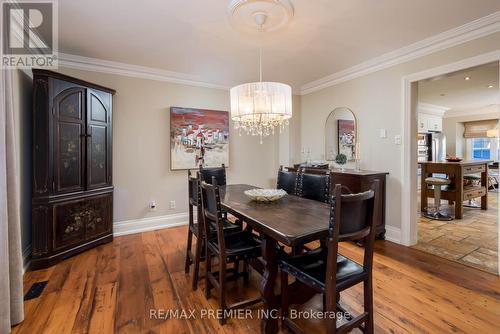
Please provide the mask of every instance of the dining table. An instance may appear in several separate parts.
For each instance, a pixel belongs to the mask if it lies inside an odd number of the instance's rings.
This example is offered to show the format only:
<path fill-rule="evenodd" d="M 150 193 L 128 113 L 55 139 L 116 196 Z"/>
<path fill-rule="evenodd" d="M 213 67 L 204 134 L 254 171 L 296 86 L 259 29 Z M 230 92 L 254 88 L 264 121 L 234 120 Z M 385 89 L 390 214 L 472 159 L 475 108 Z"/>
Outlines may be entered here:
<path fill-rule="evenodd" d="M 221 205 L 223 209 L 246 223 L 255 231 L 259 233 L 262 239 L 262 255 L 261 264 L 263 268 L 262 280 L 259 288 L 265 308 L 261 314 L 261 333 L 273 334 L 278 332 L 278 312 L 280 305 L 280 294 L 275 292 L 279 258 L 281 251 L 280 244 L 294 248 L 315 240 L 326 238 L 328 234 L 329 204 L 290 195 L 286 195 L 282 198 L 274 202 L 258 202 L 252 200 L 244 194 L 245 190 L 253 189 L 259 187 L 243 184 L 220 186 Z M 294 297 L 293 303 L 303 303 L 316 294 L 314 290 L 297 281 L 291 285 L 292 291 L 298 292 L 290 294 Z"/>

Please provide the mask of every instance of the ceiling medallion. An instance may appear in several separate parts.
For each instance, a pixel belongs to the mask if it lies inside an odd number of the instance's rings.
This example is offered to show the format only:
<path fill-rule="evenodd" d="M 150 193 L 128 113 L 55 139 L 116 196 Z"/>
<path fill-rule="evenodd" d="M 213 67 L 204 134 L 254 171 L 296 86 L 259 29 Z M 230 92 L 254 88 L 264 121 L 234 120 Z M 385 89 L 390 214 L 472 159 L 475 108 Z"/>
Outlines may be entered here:
<path fill-rule="evenodd" d="M 262 48 L 260 48 L 259 57 L 259 64 L 260 66 L 259 81 L 241 84 L 230 89 L 230 102 L 231 118 L 234 123 L 234 127 L 239 130 L 239 133 L 246 132 L 247 134 L 260 137 L 260 142 L 262 145 L 264 136 L 274 135 L 276 126 L 281 132 L 292 116 L 292 91 L 290 86 L 286 84 L 277 82 L 264 82 L 262 79 Z M 260 8 L 252 13 L 254 30 L 261 32 L 268 31 L 267 26 L 269 15 L 265 8 Z M 268 1 L 274 3 L 279 1 Z"/>
<path fill-rule="evenodd" d="M 254 13 L 266 13 L 266 23 L 263 29 L 268 32 L 279 30 L 287 25 L 294 15 L 294 8 L 290 0 L 232 0 L 228 6 L 228 15 L 231 25 L 238 30 L 250 33 L 254 33 L 258 32 L 255 28 Z"/>

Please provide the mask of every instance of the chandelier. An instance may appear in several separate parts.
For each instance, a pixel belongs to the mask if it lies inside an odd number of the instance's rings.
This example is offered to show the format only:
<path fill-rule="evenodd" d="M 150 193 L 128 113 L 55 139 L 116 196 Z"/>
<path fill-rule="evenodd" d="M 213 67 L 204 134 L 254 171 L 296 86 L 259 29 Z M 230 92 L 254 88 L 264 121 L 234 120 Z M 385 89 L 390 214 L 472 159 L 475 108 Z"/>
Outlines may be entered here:
<path fill-rule="evenodd" d="M 288 123 L 288 121 L 292 116 L 292 91 L 290 86 L 286 84 L 277 82 L 268 82 L 262 81 L 262 49 L 259 50 L 259 60 L 260 78 L 259 82 L 254 82 L 242 84 L 234 87 L 230 89 L 231 117 L 235 127 L 240 133 L 245 132 L 249 135 L 260 137 L 260 143 L 262 144 L 264 136 L 275 135 L 275 128 L 279 128 L 280 133 Z M 260 12 L 254 14 L 255 21 L 261 31 L 267 17 L 265 13 Z"/>

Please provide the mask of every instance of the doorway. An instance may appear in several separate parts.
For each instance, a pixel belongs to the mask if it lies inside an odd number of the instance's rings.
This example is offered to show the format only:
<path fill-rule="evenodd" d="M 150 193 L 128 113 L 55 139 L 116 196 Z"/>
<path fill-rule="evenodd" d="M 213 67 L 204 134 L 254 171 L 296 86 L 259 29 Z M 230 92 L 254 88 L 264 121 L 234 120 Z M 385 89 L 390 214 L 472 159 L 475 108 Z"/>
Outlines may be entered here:
<path fill-rule="evenodd" d="M 485 85 L 484 90 L 496 91 L 497 102 L 490 111 L 494 112 L 497 124 L 500 114 L 498 110 L 499 90 L 498 83 L 500 76 L 499 66 L 500 52 L 491 53 L 410 75 L 403 78 L 404 139 L 406 144 L 403 149 L 403 197 L 401 238 L 402 243 L 468 265 L 491 272 L 499 273 L 498 242 L 499 227 L 497 206 L 498 200 L 498 192 L 493 192 L 488 183 L 488 210 L 464 208 L 463 216 L 455 215 L 455 201 L 443 200 L 441 210 L 450 213 L 451 220 L 447 222 L 434 219 L 422 219 L 419 201 L 419 152 L 421 162 L 425 153 L 429 161 L 433 159 L 431 153 L 422 151 L 422 137 L 419 133 L 428 133 L 427 139 L 433 140 L 431 134 L 447 134 L 450 140 L 446 143 L 441 143 L 444 151 L 436 155 L 438 148 L 434 149 L 434 159 L 444 160 L 448 156 L 462 155 L 462 159 L 471 160 L 483 157 L 498 161 L 498 139 L 489 141 L 482 138 L 464 138 L 464 127 L 468 117 L 451 129 L 449 120 L 454 116 L 457 121 L 460 115 L 470 116 L 466 110 L 457 110 L 456 105 L 449 107 L 455 93 L 450 90 L 449 95 L 435 87 L 446 86 L 453 82 L 460 86 L 459 78 L 465 82 L 471 83 L 472 75 L 467 73 L 472 70 L 490 71 L 494 68 L 495 81 Z M 424 106 L 427 116 L 425 129 L 422 129 L 422 117 L 418 117 Z M 452 113 L 439 121 L 439 113 L 445 114 L 453 109 Z M 434 88 L 434 98 L 429 98 L 428 88 Z M 419 101 L 419 96 L 426 94 L 427 101 Z M 475 73 L 475 81 L 479 84 L 479 74 Z M 448 178 L 447 174 L 441 175 L 437 173 L 436 177 Z M 421 185 L 433 189 L 434 185 Z M 455 140 L 460 137 L 464 139 L 459 142 Z M 452 182 L 450 190 L 456 185 Z M 431 197 L 429 203 L 434 201 Z M 465 205 L 470 204 L 466 200 Z M 479 223 L 484 221 L 485 225 Z"/>

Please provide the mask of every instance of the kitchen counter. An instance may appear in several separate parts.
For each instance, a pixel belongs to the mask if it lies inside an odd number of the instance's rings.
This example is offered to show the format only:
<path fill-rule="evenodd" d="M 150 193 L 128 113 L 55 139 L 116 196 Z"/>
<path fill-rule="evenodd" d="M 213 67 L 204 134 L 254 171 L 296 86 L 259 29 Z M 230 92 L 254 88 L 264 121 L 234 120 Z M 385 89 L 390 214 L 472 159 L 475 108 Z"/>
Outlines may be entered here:
<path fill-rule="evenodd" d="M 462 219 L 463 211 L 463 201 L 469 200 L 475 198 L 481 197 L 481 210 L 487 210 L 488 184 L 488 165 L 493 161 L 489 160 L 477 160 L 473 161 L 448 162 L 446 161 L 436 162 L 420 162 L 421 166 L 421 212 L 428 206 L 427 201 L 429 197 L 434 197 L 434 190 L 426 186 L 425 179 L 435 173 L 440 174 L 446 174 L 451 181 L 451 184 L 442 190 L 442 199 L 447 200 L 451 204 L 455 203 L 455 219 Z M 481 180 L 480 185 L 464 187 L 464 182 L 463 175 L 480 174 Z"/>

